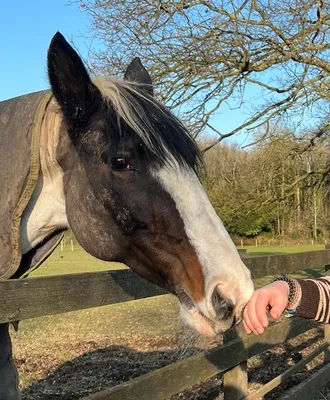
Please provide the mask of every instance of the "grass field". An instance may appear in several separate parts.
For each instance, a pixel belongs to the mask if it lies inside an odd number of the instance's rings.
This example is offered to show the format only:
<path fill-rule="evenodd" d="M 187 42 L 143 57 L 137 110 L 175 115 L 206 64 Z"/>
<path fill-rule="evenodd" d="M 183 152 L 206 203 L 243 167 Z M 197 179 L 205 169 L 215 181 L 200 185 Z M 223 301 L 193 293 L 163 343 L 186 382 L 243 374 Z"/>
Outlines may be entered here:
<path fill-rule="evenodd" d="M 325 246 L 317 244 L 318 245 L 298 245 L 288 246 L 290 245 L 284 246 L 255 246 L 237 247 L 239 248 L 243 248 L 247 250 L 247 253 L 255 256 L 262 255 L 280 254 L 297 253 L 303 252 L 312 251 L 324 250 Z"/>
<path fill-rule="evenodd" d="M 112 384 L 110 377 L 103 378 L 105 369 L 109 374 L 109 363 L 119 364 L 118 368 L 124 370 L 129 359 L 148 352 L 158 359 L 165 356 L 161 351 L 166 351 L 166 357 L 170 354 L 173 360 L 177 360 L 179 349 L 178 342 L 183 343 L 187 338 L 181 336 L 177 301 L 171 294 L 157 297 L 63 314 L 22 321 L 18 332 L 12 334 L 15 355 L 26 400 L 51 399 L 55 398 L 61 400 L 78 398 L 78 393 L 86 395 L 81 389 L 86 386 L 90 390 L 97 391 Z M 42 267 L 32 273 L 30 277 L 37 276 L 126 268 L 123 264 L 107 263 L 94 259 L 76 245 L 73 252 L 67 245 L 62 252 L 59 247 Z M 289 253 L 300 251 L 321 250 L 324 246 L 251 247 L 247 248 L 248 252 L 259 255 Z M 106 358 L 106 368 L 94 354 L 102 349 L 111 349 Z M 269 276 L 255 281 L 255 286 L 258 287 L 271 281 L 274 277 Z M 97 374 L 101 374 L 102 378 L 90 374 L 86 375 L 86 364 Z M 294 275 L 301 277 L 310 277 L 311 270 Z M 134 376 L 136 366 L 129 369 L 130 377 Z M 323 270 L 313 270 L 313 276 L 319 276 Z M 120 354 L 125 354 L 125 360 L 120 359 Z M 145 362 L 151 361 L 149 356 Z M 116 376 L 123 372 L 117 371 Z M 203 342 L 197 345 L 204 346 Z"/>
<path fill-rule="evenodd" d="M 103 271 L 111 269 L 119 269 L 128 268 L 124 265 L 119 263 L 110 263 L 99 260 L 93 257 L 86 252 L 79 246 L 75 245 L 72 252 L 70 246 L 64 246 L 63 251 L 58 247 L 47 261 L 36 270 L 29 275 L 32 277 L 41 276 L 45 276 L 74 273 L 88 272 Z"/>
<path fill-rule="evenodd" d="M 71 273 L 90 272 L 127 268 L 124 264 L 116 263 L 111 263 L 98 260 L 87 253 L 79 246 L 75 245 L 72 252 L 70 246 L 64 246 L 63 251 L 59 248 L 52 255 L 40 268 L 33 272 L 30 276 L 45 276 Z M 242 248 L 247 249 L 247 253 L 256 256 L 276 254 L 298 253 L 301 252 L 323 250 L 325 245 L 297 245 L 295 246 L 248 246 Z"/>

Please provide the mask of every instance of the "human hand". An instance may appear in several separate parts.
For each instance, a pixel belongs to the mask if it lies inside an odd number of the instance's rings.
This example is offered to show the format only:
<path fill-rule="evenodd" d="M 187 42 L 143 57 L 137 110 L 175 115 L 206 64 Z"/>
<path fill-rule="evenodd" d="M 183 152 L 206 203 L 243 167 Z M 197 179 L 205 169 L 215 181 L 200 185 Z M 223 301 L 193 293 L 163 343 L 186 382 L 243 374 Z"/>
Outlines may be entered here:
<path fill-rule="evenodd" d="M 257 335 L 264 333 L 264 328 L 268 326 L 267 307 L 270 307 L 270 314 L 273 319 L 278 319 L 282 314 L 288 304 L 289 290 L 289 284 L 284 281 L 276 281 L 255 291 L 252 296 L 243 313 L 243 324 L 247 334 L 253 333 Z"/>

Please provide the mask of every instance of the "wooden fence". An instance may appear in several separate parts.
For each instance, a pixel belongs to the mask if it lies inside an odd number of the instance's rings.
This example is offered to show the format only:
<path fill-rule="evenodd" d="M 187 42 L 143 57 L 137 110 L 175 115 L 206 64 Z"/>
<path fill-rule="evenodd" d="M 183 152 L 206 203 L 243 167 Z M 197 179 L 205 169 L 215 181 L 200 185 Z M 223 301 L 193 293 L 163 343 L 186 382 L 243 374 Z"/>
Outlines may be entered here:
<path fill-rule="evenodd" d="M 274 379 L 252 394 L 247 394 L 247 363 L 248 359 L 311 329 L 317 325 L 311 321 L 291 319 L 270 326 L 262 336 L 247 336 L 238 330 L 232 330 L 225 335 L 225 344 L 215 349 L 186 359 L 136 378 L 110 389 L 89 396 L 86 400 L 124 400 L 128 399 L 151 400 L 166 400 L 171 396 L 206 380 L 220 373 L 224 373 L 224 392 L 226 400 L 235 400 L 244 398 L 255 400 L 260 398 L 286 380 L 323 351 L 326 355 L 326 361 L 329 361 L 328 346 L 330 342 L 330 332 L 327 325 L 324 329 L 325 343 L 305 359 L 300 361 L 280 376 Z M 153 285 L 141 279 L 129 270 L 75 274 L 19 280 L 0 281 L 0 323 L 8 322 L 55 314 L 160 295 L 166 293 Z M 243 255 L 245 264 L 250 268 L 253 277 L 257 278 L 272 274 L 294 273 L 300 270 L 320 268 L 330 264 L 330 250 L 274 256 L 252 257 Z M 307 381 L 288 392 L 287 399 L 309 399 L 311 391 L 317 390 L 330 380 L 330 365 L 326 365 Z"/>

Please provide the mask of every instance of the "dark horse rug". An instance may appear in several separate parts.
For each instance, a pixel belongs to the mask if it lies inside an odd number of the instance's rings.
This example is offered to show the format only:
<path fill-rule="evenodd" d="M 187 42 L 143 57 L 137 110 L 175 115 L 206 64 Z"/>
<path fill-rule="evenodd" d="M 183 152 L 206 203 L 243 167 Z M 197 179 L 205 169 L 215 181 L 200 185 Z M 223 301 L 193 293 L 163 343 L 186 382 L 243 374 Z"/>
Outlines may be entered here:
<path fill-rule="evenodd" d="M 40 172 L 40 163 L 39 156 L 40 146 L 39 141 L 42 121 L 46 109 L 52 97 L 51 91 L 41 91 L 0 102 L 0 185 L 1 189 L 0 194 L 0 280 L 21 276 L 31 268 L 39 265 L 50 252 L 54 246 L 46 246 L 42 251 L 38 252 L 38 248 L 32 250 L 22 258 L 20 247 L 20 225 L 21 217 L 31 197 L 37 183 Z M 59 237 L 50 244 L 57 245 Z"/>
<path fill-rule="evenodd" d="M 56 246 L 61 238 L 61 233 L 47 242 L 47 246 L 38 247 L 22 256 L 20 248 L 20 225 L 22 215 L 30 199 L 38 181 L 40 172 L 40 161 L 39 157 L 40 147 L 40 133 L 45 111 L 52 97 L 51 91 L 42 91 L 0 102 L 0 205 L 0 280 L 25 276 L 31 269 L 40 265 Z M 11 344 L 8 324 L 0 324 L 0 400 L 15 400 L 20 399 L 18 384 L 17 372 L 12 360 Z M 0 302 L 1 300 L 1 288 L 0 290 Z"/>

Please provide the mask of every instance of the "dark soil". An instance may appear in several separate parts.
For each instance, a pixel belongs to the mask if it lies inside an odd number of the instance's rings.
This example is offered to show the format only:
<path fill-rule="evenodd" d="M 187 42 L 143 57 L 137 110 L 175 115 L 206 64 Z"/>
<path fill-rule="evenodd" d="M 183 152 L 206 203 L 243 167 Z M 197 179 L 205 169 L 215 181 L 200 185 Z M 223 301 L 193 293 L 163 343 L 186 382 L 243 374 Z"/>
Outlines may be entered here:
<path fill-rule="evenodd" d="M 29 374 L 43 376 L 40 380 L 31 383 L 25 382 L 23 392 L 23 400 L 74 400 L 113 386 L 197 353 L 201 349 L 194 347 L 183 350 L 177 348 L 177 341 L 174 336 L 154 338 L 137 337 L 126 340 L 120 345 L 116 345 L 106 340 L 63 344 L 63 355 L 77 355 L 74 357 L 68 356 L 69 360 L 64 362 L 52 356 L 53 352 L 47 352 L 39 359 L 17 358 L 16 362 L 22 375 L 29 376 Z M 249 360 L 249 392 L 253 391 L 283 372 L 289 367 L 314 350 L 322 341 L 322 331 L 314 329 L 293 339 L 286 343 Z M 171 400 L 192 400 L 221 399 L 223 396 L 221 375 L 219 375 L 182 393 L 172 396 Z M 285 383 L 265 397 L 265 399 L 278 399 L 281 392 L 303 381 L 322 364 L 322 354 L 303 370 L 295 374 Z"/>

